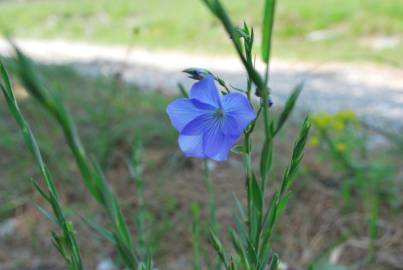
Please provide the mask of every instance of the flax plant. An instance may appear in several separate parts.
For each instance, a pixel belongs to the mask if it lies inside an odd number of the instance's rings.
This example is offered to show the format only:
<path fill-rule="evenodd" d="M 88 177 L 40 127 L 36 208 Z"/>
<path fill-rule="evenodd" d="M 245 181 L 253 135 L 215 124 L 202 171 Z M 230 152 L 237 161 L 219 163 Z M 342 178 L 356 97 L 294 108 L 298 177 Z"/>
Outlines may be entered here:
<path fill-rule="evenodd" d="M 39 210 L 55 224 L 58 226 L 61 231 L 60 233 L 52 232 L 52 242 L 60 254 L 64 259 L 67 269 L 72 270 L 83 270 L 83 265 L 78 244 L 76 240 L 73 224 L 68 220 L 59 200 L 59 196 L 54 181 L 44 160 L 34 135 L 29 125 L 24 118 L 20 110 L 13 92 L 12 85 L 9 79 L 9 77 L 2 63 L 0 61 L 0 72 L 1 76 L 0 81 L 0 87 L 4 96 L 10 111 L 15 119 L 22 132 L 23 137 L 26 145 L 30 151 L 37 164 L 45 184 L 46 190 L 39 185 L 36 181 L 33 181 L 33 185 L 39 193 L 47 202 L 52 210 L 52 214 L 43 208 L 38 206 Z"/>
<path fill-rule="evenodd" d="M 302 89 L 302 84 L 297 85 L 287 100 L 279 118 L 272 115 L 270 108 L 270 59 L 272 44 L 272 37 L 276 0 L 265 0 L 262 30 L 262 59 L 265 65 L 265 71 L 263 75 L 255 68 L 254 43 L 255 36 L 253 28 L 244 23 L 242 27 L 235 26 L 220 0 L 201 0 L 216 18 L 221 22 L 235 49 L 247 74 L 246 89 L 229 89 L 225 87 L 228 83 L 222 83 L 216 76 L 212 76 L 224 88 L 223 107 L 224 113 L 228 111 L 228 117 L 235 118 L 225 106 L 226 95 L 232 95 L 231 92 L 236 90 L 244 93 L 250 103 L 253 103 L 255 97 L 260 101 L 254 118 L 243 130 L 243 144 L 236 146 L 237 151 L 243 154 L 246 183 L 246 194 L 247 202 L 246 209 L 239 203 L 239 216 L 237 229 L 230 229 L 232 244 L 236 254 L 231 255 L 221 242 L 218 234 L 212 228 L 210 232 L 211 241 L 226 270 L 242 269 L 251 270 L 278 269 L 280 262 L 278 255 L 272 250 L 271 241 L 276 224 L 290 197 L 290 189 L 293 183 L 300 163 L 303 157 L 303 152 L 311 124 L 306 117 L 294 145 L 290 162 L 283 175 L 279 188 L 274 194 L 268 203 L 265 201 L 267 188 L 269 183 L 269 173 L 273 158 L 273 141 L 286 122 Z M 257 131 L 256 124 L 259 119 L 263 120 L 264 132 L 264 141 L 259 162 L 253 160 L 252 155 L 254 148 L 252 137 L 253 132 Z M 180 130 L 181 136 L 191 135 L 195 134 L 189 124 Z M 220 161 L 217 156 L 210 156 L 209 141 L 204 141 L 204 154 L 208 157 Z M 190 152 L 179 138 L 180 147 L 188 155 L 200 156 L 200 152 Z M 189 97 L 203 101 L 202 97 L 192 89 L 195 93 Z M 238 107 L 238 113 L 243 109 L 243 115 L 247 114 L 248 109 L 244 107 Z M 224 134 L 231 132 L 225 129 L 225 117 L 222 125 Z M 201 78 L 211 76 L 210 72 Z M 171 120 L 175 125 L 175 119 L 171 116 Z M 239 118 L 233 126 L 243 119 Z M 193 101 L 196 107 L 202 107 Z M 201 73 L 196 71 L 194 77 Z M 254 166 L 257 162 L 260 166 Z"/>
<path fill-rule="evenodd" d="M 152 264 L 149 258 L 142 258 L 136 248 L 116 196 L 109 185 L 98 163 L 88 155 L 83 145 L 71 116 L 64 104 L 62 98 L 54 91 L 48 88 L 35 67 L 34 63 L 16 46 L 12 44 L 15 50 L 18 75 L 22 83 L 28 91 L 50 115 L 54 117 L 62 129 L 69 147 L 73 155 L 82 177 L 83 182 L 91 195 L 106 212 L 110 223 L 110 228 L 107 229 L 88 220 L 85 220 L 95 231 L 105 238 L 113 243 L 117 253 L 125 267 L 135 270 L 140 269 L 150 269 Z"/>

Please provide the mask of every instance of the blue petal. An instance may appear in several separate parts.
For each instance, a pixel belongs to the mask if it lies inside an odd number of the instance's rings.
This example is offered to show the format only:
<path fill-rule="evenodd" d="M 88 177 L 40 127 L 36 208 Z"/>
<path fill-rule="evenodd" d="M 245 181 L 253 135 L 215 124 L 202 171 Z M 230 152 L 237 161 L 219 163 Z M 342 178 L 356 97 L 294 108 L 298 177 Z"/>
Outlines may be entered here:
<path fill-rule="evenodd" d="M 202 134 L 208 130 L 213 126 L 216 124 L 216 120 L 214 117 L 213 113 L 206 113 L 197 117 L 190 122 L 182 129 L 181 134 L 186 135 L 198 135 Z"/>
<path fill-rule="evenodd" d="M 269 107 L 273 107 L 272 106 L 274 103 L 273 99 L 271 95 L 269 95 L 268 99 L 268 103 Z"/>
<path fill-rule="evenodd" d="M 170 119 L 172 124 L 179 132 L 190 122 L 197 117 L 209 111 L 208 109 L 213 107 L 207 104 L 203 104 L 197 100 L 182 98 L 174 101 L 169 104 L 167 108 L 167 113 Z"/>
<path fill-rule="evenodd" d="M 181 150 L 187 157 L 206 158 L 206 157 L 203 150 L 203 135 L 189 136 L 184 135 L 180 134 L 178 140 L 179 146 Z"/>
<path fill-rule="evenodd" d="M 225 136 L 239 137 L 242 133 L 243 131 L 243 127 L 238 124 L 237 119 L 229 115 L 226 115 L 224 120 L 222 121 L 221 125 L 221 129 Z"/>
<path fill-rule="evenodd" d="M 228 136 L 230 137 L 226 137 L 226 139 L 224 142 L 224 143 L 221 148 L 220 152 L 219 152 L 214 156 L 210 158 L 217 161 L 224 161 L 228 159 L 228 155 L 232 147 L 236 142 L 239 138 L 240 137 L 232 137 Z"/>
<path fill-rule="evenodd" d="M 214 79 L 210 74 L 203 79 L 193 85 L 190 91 L 190 98 L 193 98 L 198 100 L 204 103 L 209 104 L 217 108 L 221 107 L 221 98 L 219 94 L 218 90 L 214 82 Z"/>
<path fill-rule="evenodd" d="M 225 115 L 229 116 L 236 120 L 239 129 L 243 130 L 250 122 L 256 118 L 256 114 L 253 108 L 247 98 L 243 95 L 239 93 L 231 93 L 224 96 L 222 102 L 223 107 Z"/>
<path fill-rule="evenodd" d="M 225 136 L 221 130 L 221 126 L 218 122 L 216 124 L 210 127 L 203 135 L 203 148 L 204 152 L 207 157 L 211 158 L 218 154 L 220 152 L 221 152 L 222 148 L 225 143 Z"/>
<path fill-rule="evenodd" d="M 217 108 L 209 104 L 202 102 L 197 99 L 192 98 L 190 99 L 189 99 L 194 105 L 197 108 L 201 110 L 213 112 L 217 110 Z"/>

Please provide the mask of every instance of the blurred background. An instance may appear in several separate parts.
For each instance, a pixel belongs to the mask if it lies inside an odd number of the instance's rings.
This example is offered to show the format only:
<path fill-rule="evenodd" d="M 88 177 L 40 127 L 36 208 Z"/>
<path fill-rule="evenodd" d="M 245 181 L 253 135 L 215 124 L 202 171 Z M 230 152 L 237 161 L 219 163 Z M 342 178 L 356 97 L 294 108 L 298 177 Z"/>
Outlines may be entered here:
<path fill-rule="evenodd" d="M 61 95 L 72 115 L 85 145 L 101 164 L 116 192 L 130 224 L 138 206 L 134 185 L 127 168 L 126 159 L 130 156 L 135 132 L 140 131 L 144 147 L 142 157 L 145 186 L 147 234 L 157 266 L 163 269 L 192 269 L 192 204 L 197 203 L 201 206 L 202 228 L 206 228 L 206 189 L 203 182 L 201 161 L 184 157 L 177 148 L 175 131 L 170 125 L 164 109 L 171 100 L 181 95 L 176 84 L 181 81 L 187 89 L 193 82 L 180 72 L 187 67 L 207 68 L 236 87 L 245 87 L 246 78 L 230 42 L 219 23 L 199 0 L 96 0 L 0 0 L 0 56 L 12 75 L 17 98 L 40 143 L 70 217 L 76 225 L 79 242 L 88 269 L 117 269 L 112 248 L 90 230 L 79 216 L 85 216 L 102 223 L 105 215 L 86 192 L 60 129 L 53 119 L 30 97 L 14 74 L 16 68 L 12 52 L 6 38 L 10 37 L 25 53 L 37 62 L 37 67 L 49 87 Z M 309 112 L 314 127 L 310 137 L 306 155 L 291 198 L 274 239 L 274 246 L 284 261 L 283 269 L 304 269 L 313 262 L 323 270 L 368 269 L 403 269 L 403 217 L 402 213 L 403 161 L 403 0 L 278 0 L 274 36 L 271 86 L 275 112 L 280 111 L 286 98 L 296 84 L 304 81 L 304 87 L 291 121 L 276 144 L 272 183 L 276 186 L 288 161 L 291 148 L 300 122 Z M 54 227 L 37 209 L 36 205 L 43 205 L 43 200 L 32 187 L 31 179 L 40 176 L 23 142 L 17 126 L 0 96 L 0 270 L 23 269 L 63 269 L 63 262 L 52 246 L 50 233 Z M 233 153 L 227 163 L 210 163 L 218 209 L 217 214 L 224 241 L 228 242 L 226 228 L 233 224 L 234 194 L 243 199 L 242 157 Z M 245 21 L 256 30 L 256 45 L 260 43 L 260 30 L 263 0 L 223 0 L 235 23 L 240 25 Z M 203 240 L 205 253 L 211 252 L 206 236 Z"/>

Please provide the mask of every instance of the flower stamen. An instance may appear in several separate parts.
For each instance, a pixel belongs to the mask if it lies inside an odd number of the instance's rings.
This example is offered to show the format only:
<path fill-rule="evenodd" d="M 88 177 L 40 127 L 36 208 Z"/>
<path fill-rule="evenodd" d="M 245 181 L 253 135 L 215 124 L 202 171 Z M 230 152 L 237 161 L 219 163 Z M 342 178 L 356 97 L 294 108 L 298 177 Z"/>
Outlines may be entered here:
<path fill-rule="evenodd" d="M 214 117 L 218 120 L 221 120 L 224 116 L 224 112 L 222 108 L 217 109 L 214 113 Z"/>

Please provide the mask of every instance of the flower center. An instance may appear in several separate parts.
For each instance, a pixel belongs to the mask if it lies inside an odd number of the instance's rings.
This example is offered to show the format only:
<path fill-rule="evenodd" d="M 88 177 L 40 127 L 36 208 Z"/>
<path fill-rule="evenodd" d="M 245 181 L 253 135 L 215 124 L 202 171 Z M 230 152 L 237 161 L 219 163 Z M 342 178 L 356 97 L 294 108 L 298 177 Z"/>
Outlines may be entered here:
<path fill-rule="evenodd" d="M 218 109 L 214 112 L 214 117 L 219 120 L 223 118 L 224 117 L 224 113 L 223 109 L 220 108 Z"/>

